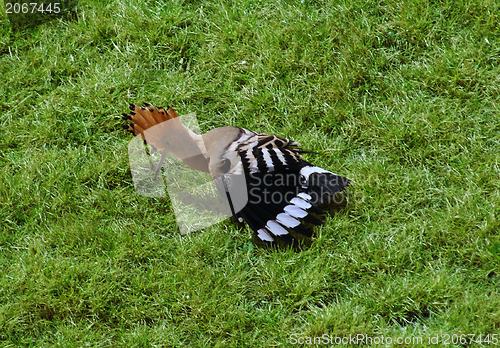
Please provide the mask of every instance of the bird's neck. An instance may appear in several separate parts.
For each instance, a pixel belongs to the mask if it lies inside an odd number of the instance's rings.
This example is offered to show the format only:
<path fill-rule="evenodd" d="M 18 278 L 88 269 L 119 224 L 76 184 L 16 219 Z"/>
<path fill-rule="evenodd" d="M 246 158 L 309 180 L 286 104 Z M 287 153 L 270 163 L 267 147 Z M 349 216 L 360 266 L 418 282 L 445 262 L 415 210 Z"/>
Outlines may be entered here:
<path fill-rule="evenodd" d="M 177 158 L 181 159 L 186 165 L 192 169 L 205 172 L 209 172 L 207 151 L 202 136 L 195 133 L 182 125 L 178 130 L 176 136 L 176 145 L 171 150 L 172 154 Z"/>

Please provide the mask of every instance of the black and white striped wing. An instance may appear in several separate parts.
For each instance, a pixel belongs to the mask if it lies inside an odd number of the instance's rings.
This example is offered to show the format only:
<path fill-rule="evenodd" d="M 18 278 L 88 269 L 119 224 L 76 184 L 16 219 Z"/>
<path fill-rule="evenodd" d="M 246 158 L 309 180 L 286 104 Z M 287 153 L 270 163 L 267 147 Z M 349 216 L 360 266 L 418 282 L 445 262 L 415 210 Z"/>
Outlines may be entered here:
<path fill-rule="evenodd" d="M 294 242 L 290 230 L 309 237 L 313 236 L 313 230 L 303 223 L 319 225 L 324 222 L 313 215 L 324 213 L 319 207 L 330 199 L 335 193 L 343 191 L 349 184 L 348 179 L 312 165 L 302 159 L 299 154 L 303 151 L 298 148 L 299 143 L 279 137 L 256 133 L 244 130 L 246 135 L 237 148 L 241 158 L 246 180 L 248 195 L 248 201 L 244 208 L 236 216 L 244 219 L 261 240 L 272 243 L 278 238 L 288 243 Z"/>

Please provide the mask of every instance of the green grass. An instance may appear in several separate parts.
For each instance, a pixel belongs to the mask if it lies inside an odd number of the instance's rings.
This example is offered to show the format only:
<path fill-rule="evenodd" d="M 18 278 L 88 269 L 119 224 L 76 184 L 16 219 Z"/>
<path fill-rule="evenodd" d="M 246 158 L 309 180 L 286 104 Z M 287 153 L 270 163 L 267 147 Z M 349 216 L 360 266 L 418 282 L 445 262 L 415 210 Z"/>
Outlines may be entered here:
<path fill-rule="evenodd" d="M 290 347 L 290 337 L 356 335 L 427 338 L 449 334 L 500 334 L 500 9 L 497 0 L 424 1 L 261 1 L 243 0 L 238 2 L 198 1 L 81 0 L 74 13 L 20 29 L 12 28 L 6 15 L 0 18 L 0 346 L 51 347 Z M 119 116 L 132 102 L 174 106 L 181 114 L 196 112 L 203 132 L 219 126 L 237 126 L 293 139 L 319 154 L 306 157 L 315 164 L 351 178 L 354 203 L 328 218 L 310 249 L 296 253 L 289 250 L 276 251 L 252 246 L 252 233 L 226 221 L 196 233 L 180 237 L 169 198 L 147 198 L 135 194 L 129 168 L 127 146 L 132 137 L 121 129 Z"/>

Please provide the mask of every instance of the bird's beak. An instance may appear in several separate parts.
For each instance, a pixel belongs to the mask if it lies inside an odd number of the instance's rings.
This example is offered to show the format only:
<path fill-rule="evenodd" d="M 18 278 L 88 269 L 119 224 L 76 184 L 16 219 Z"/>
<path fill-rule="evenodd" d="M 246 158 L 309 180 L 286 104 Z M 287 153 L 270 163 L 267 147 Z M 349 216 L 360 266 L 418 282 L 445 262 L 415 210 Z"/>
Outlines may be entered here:
<path fill-rule="evenodd" d="M 162 152 L 162 154 L 160 160 L 157 165 L 155 170 L 154 177 L 153 179 L 155 180 L 160 170 L 165 159 L 169 152 L 167 149 L 164 149 Z"/>

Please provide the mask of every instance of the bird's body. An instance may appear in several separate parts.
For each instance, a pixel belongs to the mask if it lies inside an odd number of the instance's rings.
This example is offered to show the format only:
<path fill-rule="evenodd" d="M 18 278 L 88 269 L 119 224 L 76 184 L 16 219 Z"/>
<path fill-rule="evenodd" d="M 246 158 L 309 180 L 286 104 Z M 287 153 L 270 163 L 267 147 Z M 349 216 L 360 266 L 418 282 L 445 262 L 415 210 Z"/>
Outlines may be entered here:
<path fill-rule="evenodd" d="M 209 172 L 214 179 L 221 179 L 235 217 L 240 223 L 244 220 L 262 241 L 272 243 L 279 239 L 291 244 L 294 240 L 289 231 L 297 232 L 308 237 L 313 236 L 313 231 L 307 224 L 318 225 L 323 222 L 314 215 L 323 213 L 321 207 L 331 202 L 337 193 L 344 191 L 349 184 L 348 179 L 308 163 L 299 155 L 304 152 L 299 147 L 299 143 L 280 137 L 254 132 L 243 128 L 233 127 L 223 127 L 214 129 L 202 135 L 197 135 L 184 126 L 173 109 L 154 108 L 149 103 L 144 107 L 131 106 L 132 114 L 124 114 L 123 118 L 131 122 L 126 128 L 135 135 L 140 135 L 159 151 L 163 151 L 162 161 L 169 151 L 192 169 Z M 234 178 L 245 178 L 246 191 L 245 204 L 237 211 L 233 210 L 232 201 L 241 199 L 236 193 L 233 198 L 228 192 L 234 192 L 231 188 L 232 183 L 242 183 Z"/>

